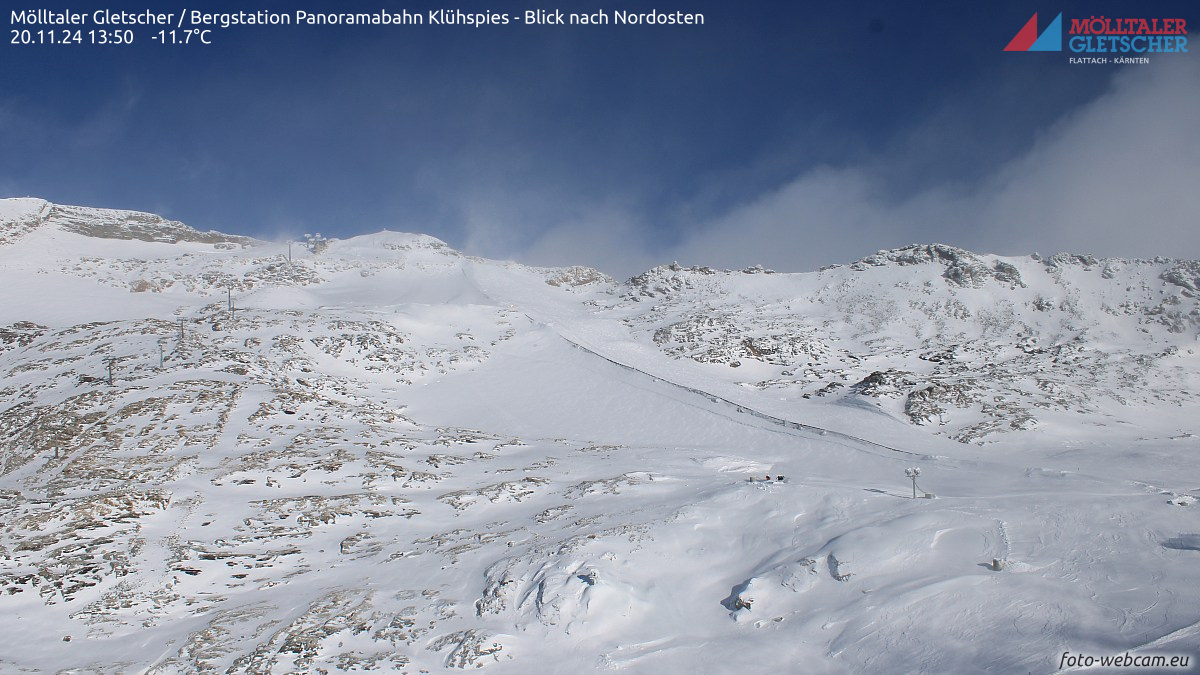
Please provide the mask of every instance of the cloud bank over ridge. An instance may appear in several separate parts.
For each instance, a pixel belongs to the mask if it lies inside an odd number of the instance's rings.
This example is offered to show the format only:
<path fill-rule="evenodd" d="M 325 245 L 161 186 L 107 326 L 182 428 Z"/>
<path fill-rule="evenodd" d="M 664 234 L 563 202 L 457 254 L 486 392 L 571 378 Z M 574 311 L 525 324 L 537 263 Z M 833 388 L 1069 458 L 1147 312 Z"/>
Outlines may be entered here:
<path fill-rule="evenodd" d="M 1125 66 L 1113 76 L 1108 92 L 1059 118 L 1012 157 L 984 170 L 979 179 L 965 183 L 943 180 L 897 195 L 890 182 L 903 167 L 938 161 L 936 155 L 916 161 L 905 153 L 921 152 L 913 143 L 902 143 L 857 165 L 815 167 L 767 192 L 691 224 L 674 243 L 654 243 L 640 233 L 648 225 L 634 210 L 611 204 L 594 214 L 576 213 L 507 252 L 494 250 L 499 237 L 485 243 L 488 228 L 508 229 L 516 225 L 482 217 L 469 225 L 475 249 L 541 264 L 587 263 L 619 276 L 634 274 L 649 264 L 673 261 L 735 268 L 759 263 L 783 271 L 805 271 L 826 264 L 856 259 L 877 249 L 935 240 L 978 251 L 1005 254 L 1069 251 L 1102 255 L 1200 257 L 1200 224 L 1191 198 L 1200 182 L 1200 69 L 1196 59 L 1159 57 L 1150 65 Z M 938 133 L 937 128 L 912 129 L 914 137 Z M 978 163 L 991 164 L 991 157 L 977 157 Z"/>

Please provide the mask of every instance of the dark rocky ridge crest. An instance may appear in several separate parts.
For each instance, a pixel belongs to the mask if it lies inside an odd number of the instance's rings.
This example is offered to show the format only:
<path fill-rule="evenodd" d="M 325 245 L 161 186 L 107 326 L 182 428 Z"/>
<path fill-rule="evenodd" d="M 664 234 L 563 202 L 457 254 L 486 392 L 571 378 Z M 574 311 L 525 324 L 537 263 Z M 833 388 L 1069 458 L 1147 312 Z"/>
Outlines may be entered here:
<path fill-rule="evenodd" d="M 252 246 L 263 242 L 250 237 L 227 234 L 213 230 L 202 232 L 182 223 L 144 212 L 53 204 L 39 199 L 0 199 L 0 205 L 16 206 L 15 212 L 0 214 L 0 245 L 15 244 L 34 231 L 46 228 L 94 238 L 119 240 L 167 243 L 192 242 L 232 248 Z"/>
<path fill-rule="evenodd" d="M 201 232 L 180 222 L 168 220 L 153 214 L 132 211 L 106 210 L 69 206 L 52 205 L 45 217 L 45 223 L 56 225 L 64 231 L 97 238 L 169 243 L 188 242 L 215 244 L 225 243 L 246 246 L 256 244 L 257 240 L 246 236 L 230 235 L 215 231 Z"/>

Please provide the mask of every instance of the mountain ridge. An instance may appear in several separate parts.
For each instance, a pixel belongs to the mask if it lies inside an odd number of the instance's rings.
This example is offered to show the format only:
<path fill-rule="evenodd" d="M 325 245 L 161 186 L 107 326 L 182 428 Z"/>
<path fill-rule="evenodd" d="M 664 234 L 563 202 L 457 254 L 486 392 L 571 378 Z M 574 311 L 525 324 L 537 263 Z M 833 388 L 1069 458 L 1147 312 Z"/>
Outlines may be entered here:
<path fill-rule="evenodd" d="M 0 198 L 0 222 L 9 230 L 19 230 L 23 226 L 35 229 L 46 225 L 88 237 L 167 243 L 179 242 L 261 244 L 270 242 L 250 236 L 230 234 L 216 230 L 200 231 L 179 221 L 170 220 L 149 212 L 56 204 L 40 198 L 24 197 L 20 198 Z M 932 242 L 924 244 L 915 243 L 890 249 L 883 249 L 850 262 L 830 264 L 815 271 L 820 272 L 845 267 L 861 271 L 873 266 L 908 265 L 937 262 L 951 268 L 988 259 L 994 262 L 1026 257 L 973 252 L 953 245 Z M 1162 256 L 1151 258 L 1099 257 L 1084 253 L 1062 252 L 1044 257 L 1037 253 L 1028 254 L 1029 258 L 1043 262 L 1048 267 L 1078 265 L 1087 269 L 1127 264 L 1163 264 L 1188 263 L 1187 268 L 1200 267 L 1200 260 Z M 352 236 L 342 241 L 371 245 L 383 243 L 388 238 L 418 242 L 431 248 L 441 248 L 458 255 L 466 255 L 448 246 L 446 242 L 428 234 L 403 232 L 385 228 L 375 232 Z M 739 271 L 704 265 L 681 266 L 677 262 L 652 267 L 634 278 L 662 269 L 695 271 L 703 273 Z M 1175 274 L 1173 282 L 1195 293 L 1200 283 L 1195 270 Z M 778 272 L 758 265 L 739 270 L 746 273 L 810 274 L 806 271 Z M 13 243 L 17 238 L 7 231 L 0 235 L 0 245 Z M 560 268 L 593 269 L 582 266 L 566 264 Z"/>

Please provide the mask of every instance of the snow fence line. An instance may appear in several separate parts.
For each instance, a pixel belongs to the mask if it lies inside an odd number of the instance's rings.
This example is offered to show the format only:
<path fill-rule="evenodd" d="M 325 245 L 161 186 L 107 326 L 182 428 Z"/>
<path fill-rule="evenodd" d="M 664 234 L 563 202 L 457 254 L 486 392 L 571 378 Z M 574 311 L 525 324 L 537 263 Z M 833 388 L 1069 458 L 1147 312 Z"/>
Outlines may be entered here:
<path fill-rule="evenodd" d="M 896 448 L 864 438 L 807 424 L 796 422 L 765 413 L 710 392 L 684 385 L 647 372 L 636 367 L 613 359 L 583 345 L 555 330 L 555 334 L 574 347 L 619 367 L 635 372 L 652 379 L 706 398 L 715 403 L 723 403 L 734 408 L 739 413 L 747 414 L 779 426 L 824 436 L 831 436 L 850 441 L 871 446 L 903 455 L 925 459 L 930 456 Z M 544 324 L 525 313 L 526 318 L 535 323 Z"/>

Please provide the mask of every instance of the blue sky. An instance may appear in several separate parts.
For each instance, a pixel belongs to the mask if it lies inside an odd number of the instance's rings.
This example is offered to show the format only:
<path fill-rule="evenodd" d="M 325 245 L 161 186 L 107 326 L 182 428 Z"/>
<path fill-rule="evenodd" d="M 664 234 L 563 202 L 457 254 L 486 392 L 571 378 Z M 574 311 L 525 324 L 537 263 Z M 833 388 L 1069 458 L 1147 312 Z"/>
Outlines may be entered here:
<path fill-rule="evenodd" d="M 141 27 L 132 46 L 0 46 L 0 196 L 38 196 L 57 202 L 154 211 L 202 228 L 279 238 L 314 231 L 341 237 L 384 229 L 426 232 L 470 253 L 542 264 L 591 264 L 621 277 L 669 260 L 729 267 L 761 263 L 785 271 L 805 270 L 913 242 L 939 241 L 997 254 L 1086 250 L 1103 255 L 1200 255 L 1192 192 L 1200 179 L 1200 53 L 1152 55 L 1149 66 L 1071 65 L 1067 53 L 1005 53 L 1001 49 L 1036 11 L 1042 28 L 1055 16 L 1178 17 L 1200 22 L 1191 2 L 949 3 L 612 2 L 407 4 L 345 0 L 330 2 L 208 3 L 204 10 L 425 11 L 435 7 L 501 11 L 680 10 L 705 14 L 704 26 L 585 26 L 238 27 L 215 31 L 212 45 L 160 46 Z M 75 3 L 72 9 L 144 10 L 147 3 Z M 155 11 L 179 11 L 186 3 L 154 2 Z"/>

